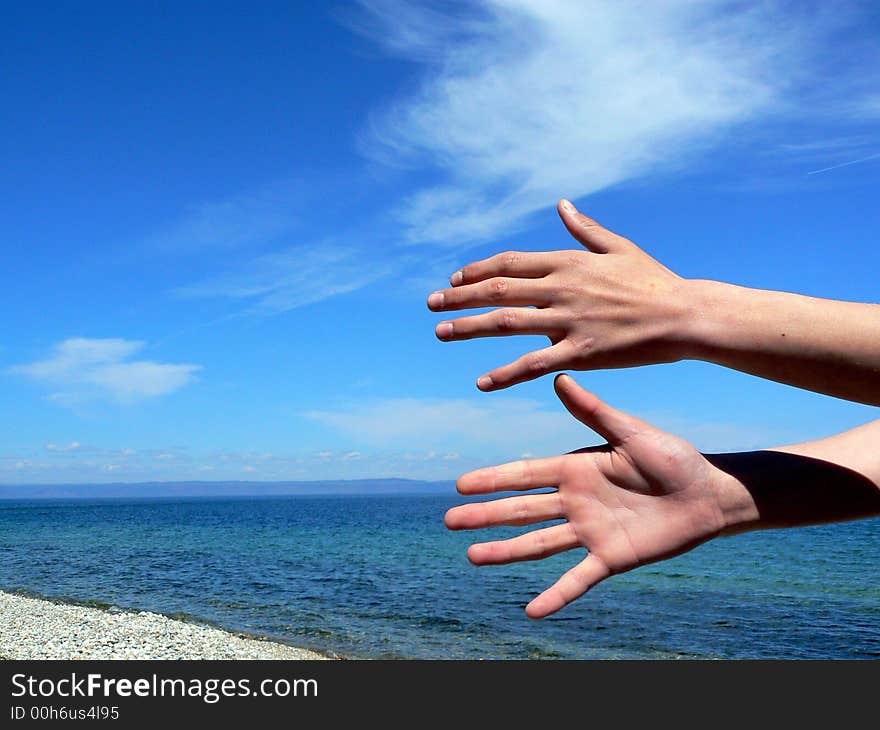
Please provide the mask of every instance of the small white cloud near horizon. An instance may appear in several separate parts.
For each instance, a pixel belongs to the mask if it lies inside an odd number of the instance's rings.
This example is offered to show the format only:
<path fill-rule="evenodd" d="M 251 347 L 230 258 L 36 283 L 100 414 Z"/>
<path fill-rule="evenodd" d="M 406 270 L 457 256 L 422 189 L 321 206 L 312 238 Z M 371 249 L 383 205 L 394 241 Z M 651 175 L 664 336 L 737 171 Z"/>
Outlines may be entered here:
<path fill-rule="evenodd" d="M 69 452 L 77 450 L 82 446 L 79 441 L 73 441 L 67 444 L 57 444 L 53 442 L 50 442 L 45 445 L 45 450 L 52 452 Z"/>
<path fill-rule="evenodd" d="M 484 0 L 456 7 L 396 0 L 359 0 L 364 12 L 351 23 L 391 53 L 424 65 L 421 87 L 376 113 L 361 138 L 363 153 L 379 161 L 434 172 L 434 177 L 403 200 L 396 213 L 410 242 L 455 246 L 517 231 L 531 214 L 552 205 L 561 196 L 576 199 L 627 181 L 690 167 L 721 141 L 741 143 L 745 125 L 803 118 L 818 87 L 838 101 L 851 97 L 847 78 L 826 79 L 821 73 L 824 48 L 833 48 L 834 33 L 846 24 L 857 25 L 858 8 L 770 2 L 745 5 L 720 0 L 643 3 L 632 0 Z M 875 114 L 878 98 L 860 89 L 862 114 Z M 859 65 L 855 74 L 867 90 L 874 82 Z"/>
<path fill-rule="evenodd" d="M 24 484 L 129 482 L 234 481 L 242 480 L 279 481 L 403 478 L 453 481 L 469 470 L 509 461 L 554 456 L 576 448 L 601 443 L 603 439 L 568 415 L 559 404 L 491 397 L 491 402 L 456 400 L 450 409 L 442 400 L 377 401 L 352 408 L 315 413 L 313 419 L 330 427 L 334 448 L 285 453 L 228 449 L 196 451 L 169 445 L 137 448 L 88 444 L 69 450 L 40 447 L 0 455 L 0 490 L 4 483 Z M 755 428 L 746 424 L 700 422 L 682 418 L 678 413 L 637 413 L 637 415 L 694 443 L 700 450 L 711 452 L 755 449 L 807 440 L 822 435 L 821 431 L 792 433 L 766 426 Z M 461 450 L 451 450 L 449 445 L 458 443 Z"/>
<path fill-rule="evenodd" d="M 47 397 L 63 405 L 73 405 L 96 398 L 107 399 L 121 405 L 128 405 L 171 393 L 195 381 L 195 373 L 201 369 L 200 365 L 162 363 L 146 360 L 131 360 L 133 356 L 144 348 L 146 343 L 118 338 L 96 339 L 76 337 L 67 339 L 57 344 L 48 358 L 31 363 L 10 367 L 7 372 L 25 377 L 37 383 L 62 388 Z"/>

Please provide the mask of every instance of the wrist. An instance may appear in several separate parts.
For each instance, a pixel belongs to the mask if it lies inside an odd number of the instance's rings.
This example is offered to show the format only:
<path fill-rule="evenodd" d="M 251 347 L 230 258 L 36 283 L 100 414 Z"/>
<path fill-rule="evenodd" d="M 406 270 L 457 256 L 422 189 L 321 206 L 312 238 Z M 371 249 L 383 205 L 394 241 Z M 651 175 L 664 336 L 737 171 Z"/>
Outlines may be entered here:
<path fill-rule="evenodd" d="M 725 536 L 737 534 L 759 528 L 760 515 L 757 505 L 751 492 L 737 477 L 721 468 L 717 462 L 726 455 L 706 456 L 713 465 L 713 473 L 710 479 L 710 486 L 720 515 L 721 525 L 718 535 Z"/>
<path fill-rule="evenodd" d="M 653 344 L 654 348 L 653 352 L 657 362 L 671 362 L 690 359 L 698 359 L 702 350 L 700 339 L 705 328 L 698 323 L 709 308 L 706 299 L 705 285 L 711 282 L 676 277 L 675 285 L 662 294 L 662 310 L 655 313 L 655 321 L 658 326 Z"/>
<path fill-rule="evenodd" d="M 712 361 L 718 359 L 720 352 L 725 348 L 725 338 L 729 337 L 737 330 L 739 313 L 737 298 L 741 288 L 730 284 L 711 280 L 692 279 L 686 280 L 683 295 L 685 303 L 685 313 L 681 321 L 680 336 L 682 349 L 687 359 Z"/>

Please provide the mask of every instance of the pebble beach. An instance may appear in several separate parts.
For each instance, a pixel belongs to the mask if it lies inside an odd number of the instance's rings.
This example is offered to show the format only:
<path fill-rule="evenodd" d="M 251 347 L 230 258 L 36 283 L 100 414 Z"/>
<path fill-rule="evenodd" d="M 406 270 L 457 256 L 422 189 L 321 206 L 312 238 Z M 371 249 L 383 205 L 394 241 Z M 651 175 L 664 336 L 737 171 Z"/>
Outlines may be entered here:
<path fill-rule="evenodd" d="M 172 619 L 156 613 L 112 610 L 53 602 L 0 591 L 0 659 L 11 660 L 129 659 L 148 660 L 318 660 L 330 658 L 316 652 L 266 640 L 243 636 L 208 626 Z"/>

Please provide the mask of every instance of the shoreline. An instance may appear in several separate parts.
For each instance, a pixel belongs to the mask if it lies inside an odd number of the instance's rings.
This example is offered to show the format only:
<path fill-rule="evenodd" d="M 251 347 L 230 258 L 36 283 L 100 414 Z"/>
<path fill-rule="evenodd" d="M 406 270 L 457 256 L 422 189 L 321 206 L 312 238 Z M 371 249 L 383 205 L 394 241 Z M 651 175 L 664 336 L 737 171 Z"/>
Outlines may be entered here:
<path fill-rule="evenodd" d="M 227 630 L 192 621 L 178 619 L 152 612 L 89 605 L 4 591 L 0 591 L 0 660 L 324 660 L 339 658 L 313 650 L 296 647 L 266 638 Z"/>

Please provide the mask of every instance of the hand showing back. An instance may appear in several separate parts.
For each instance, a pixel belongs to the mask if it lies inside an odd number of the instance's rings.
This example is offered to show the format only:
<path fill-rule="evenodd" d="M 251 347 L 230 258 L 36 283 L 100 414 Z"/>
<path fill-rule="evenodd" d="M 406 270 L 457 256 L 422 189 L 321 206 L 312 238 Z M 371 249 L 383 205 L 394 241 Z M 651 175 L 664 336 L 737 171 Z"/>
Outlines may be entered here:
<path fill-rule="evenodd" d="M 485 391 L 496 390 L 564 369 L 618 368 L 678 360 L 685 356 L 684 323 L 688 316 L 687 299 L 682 292 L 686 282 L 629 241 L 576 211 L 568 201 L 561 201 L 558 211 L 569 232 L 587 249 L 546 252 L 506 252 L 466 266 L 451 277 L 451 288 L 432 294 L 427 303 L 432 310 L 442 312 L 485 307 L 500 307 L 491 312 L 442 322 L 435 329 L 438 339 L 449 341 L 508 335 L 547 335 L 552 346 L 526 354 L 513 363 L 497 369 L 478 379 L 478 387 Z"/>

